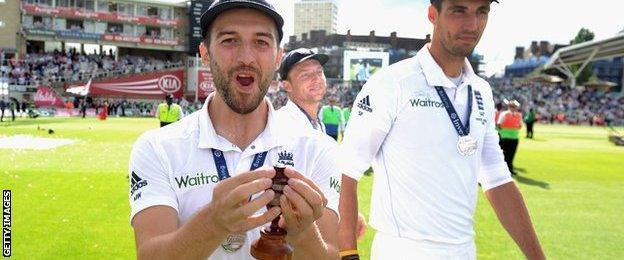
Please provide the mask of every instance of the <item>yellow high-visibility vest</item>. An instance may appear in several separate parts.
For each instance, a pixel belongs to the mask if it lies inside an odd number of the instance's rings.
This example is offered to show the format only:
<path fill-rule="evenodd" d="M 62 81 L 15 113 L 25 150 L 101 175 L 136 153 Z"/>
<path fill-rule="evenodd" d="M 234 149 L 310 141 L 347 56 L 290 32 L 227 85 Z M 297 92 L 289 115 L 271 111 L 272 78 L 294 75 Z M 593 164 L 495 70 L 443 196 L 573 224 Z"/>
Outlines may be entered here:
<path fill-rule="evenodd" d="M 161 103 L 158 107 L 157 115 L 160 121 L 163 122 L 170 123 L 175 122 L 181 119 L 181 107 L 177 104 L 173 104 L 170 106 L 166 103 Z"/>

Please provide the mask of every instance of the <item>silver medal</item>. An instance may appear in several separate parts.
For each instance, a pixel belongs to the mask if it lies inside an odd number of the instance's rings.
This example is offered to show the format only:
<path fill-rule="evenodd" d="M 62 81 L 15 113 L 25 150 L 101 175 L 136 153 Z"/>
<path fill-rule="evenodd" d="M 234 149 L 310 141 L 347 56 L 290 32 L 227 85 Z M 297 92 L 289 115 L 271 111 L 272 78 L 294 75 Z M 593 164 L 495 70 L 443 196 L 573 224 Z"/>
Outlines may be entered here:
<path fill-rule="evenodd" d="M 457 147 L 459 153 L 463 156 L 469 156 L 475 153 L 477 149 L 477 143 L 476 139 L 475 139 L 469 135 L 465 135 L 467 136 L 460 136 L 458 140 Z"/>
<path fill-rule="evenodd" d="M 246 234 L 229 234 L 227 238 L 221 245 L 224 250 L 228 253 L 232 253 L 237 251 L 238 250 L 243 246 L 246 241 L 247 237 Z"/>

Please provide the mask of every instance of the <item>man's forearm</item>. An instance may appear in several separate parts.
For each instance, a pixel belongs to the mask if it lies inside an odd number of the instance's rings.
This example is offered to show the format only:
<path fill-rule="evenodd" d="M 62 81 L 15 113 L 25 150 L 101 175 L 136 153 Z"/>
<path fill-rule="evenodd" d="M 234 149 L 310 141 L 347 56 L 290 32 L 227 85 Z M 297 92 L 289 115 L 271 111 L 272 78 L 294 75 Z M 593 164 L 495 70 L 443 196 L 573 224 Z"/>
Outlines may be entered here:
<path fill-rule="evenodd" d="M 340 215 L 339 230 L 339 245 L 341 251 L 348 250 L 357 249 L 357 237 L 356 230 L 358 215 L 357 188 L 357 181 L 347 176 L 343 175 L 342 180 L 340 197 L 339 208 Z"/>
<path fill-rule="evenodd" d="M 297 241 L 291 244 L 294 250 L 293 255 L 293 259 L 300 260 L 338 259 L 338 250 L 332 246 L 328 245 L 324 240 L 316 224 L 314 224 L 303 233 Z"/>
<path fill-rule="evenodd" d="M 523 252 L 528 259 L 545 259 L 545 256 L 540 245 L 539 241 L 533 226 L 527 209 L 521 194 L 514 182 L 511 182 L 486 191 L 486 196 L 490 202 L 500 222 Z"/>
<path fill-rule="evenodd" d="M 208 224 L 205 224 L 200 213 L 194 217 L 187 223 L 175 231 L 170 233 L 155 237 L 138 246 L 137 255 L 137 259 L 205 259 L 215 251 L 225 238 L 225 235 L 215 231 L 216 229 Z"/>

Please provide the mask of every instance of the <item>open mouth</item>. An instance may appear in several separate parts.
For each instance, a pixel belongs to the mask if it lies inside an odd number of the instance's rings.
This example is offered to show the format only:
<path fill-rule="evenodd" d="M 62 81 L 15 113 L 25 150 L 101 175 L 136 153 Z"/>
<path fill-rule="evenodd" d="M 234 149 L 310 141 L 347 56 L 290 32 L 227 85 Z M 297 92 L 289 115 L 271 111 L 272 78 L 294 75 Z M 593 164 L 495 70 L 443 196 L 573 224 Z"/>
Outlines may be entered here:
<path fill-rule="evenodd" d="M 255 78 L 252 74 L 248 73 L 240 73 L 236 75 L 236 80 L 240 85 L 244 87 L 248 87 L 249 86 L 255 82 Z"/>

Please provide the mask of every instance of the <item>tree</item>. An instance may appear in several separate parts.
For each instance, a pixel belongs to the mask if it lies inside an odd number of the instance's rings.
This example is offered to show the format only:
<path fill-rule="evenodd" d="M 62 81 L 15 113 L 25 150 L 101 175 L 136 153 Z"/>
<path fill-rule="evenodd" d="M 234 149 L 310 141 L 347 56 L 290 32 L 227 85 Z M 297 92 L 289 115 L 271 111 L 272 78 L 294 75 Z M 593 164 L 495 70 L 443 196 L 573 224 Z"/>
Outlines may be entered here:
<path fill-rule="evenodd" d="M 590 30 L 585 28 L 581 28 L 574 39 L 571 42 L 571 44 L 576 44 L 585 42 L 593 40 L 595 36 Z M 582 84 L 588 81 L 593 74 L 593 62 L 590 62 L 578 75 L 576 79 L 579 84 Z M 580 68 L 580 65 L 573 65 L 571 69 L 575 72 Z"/>

